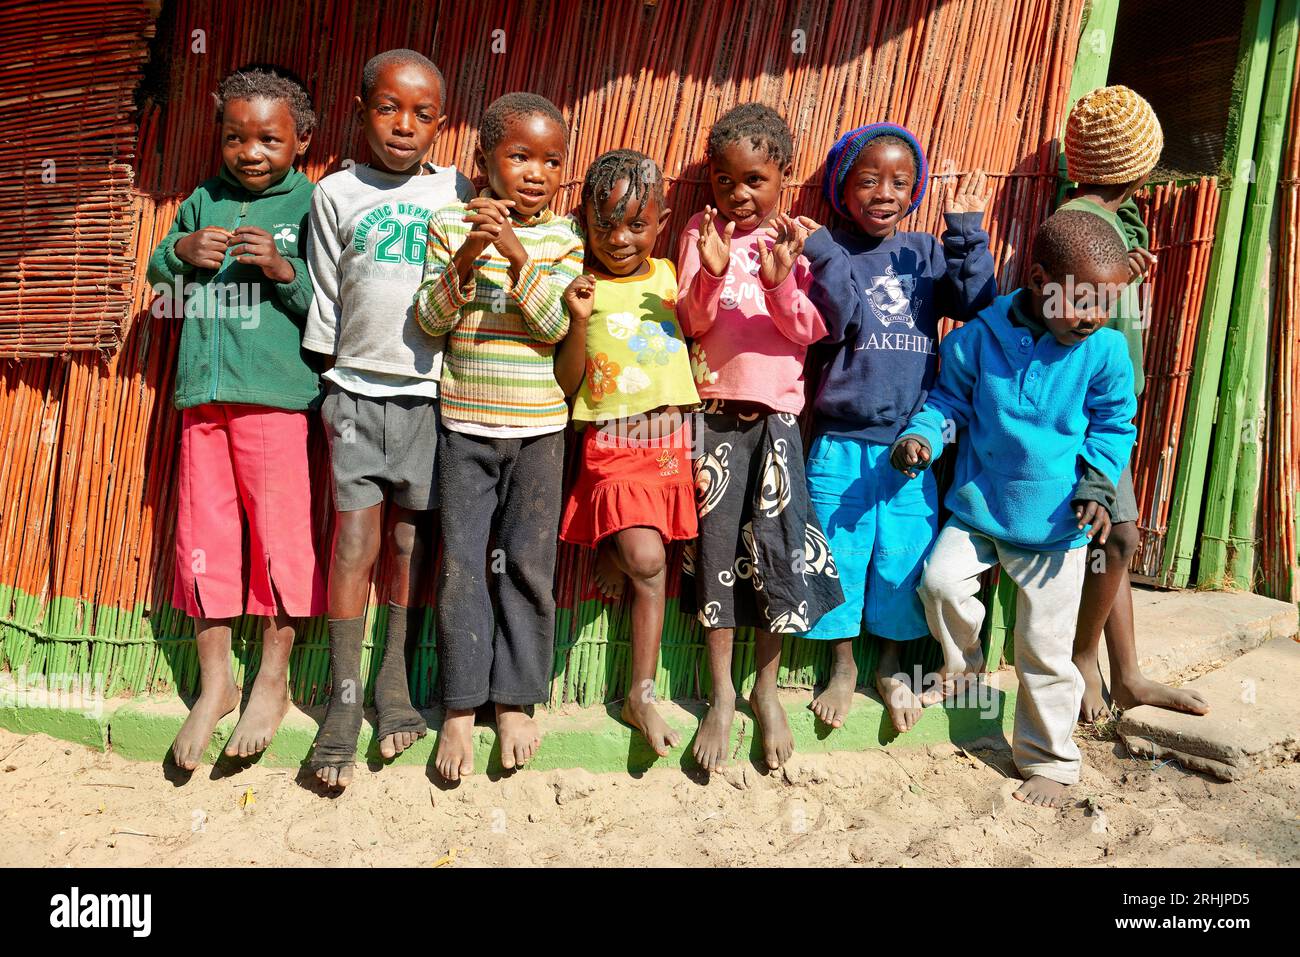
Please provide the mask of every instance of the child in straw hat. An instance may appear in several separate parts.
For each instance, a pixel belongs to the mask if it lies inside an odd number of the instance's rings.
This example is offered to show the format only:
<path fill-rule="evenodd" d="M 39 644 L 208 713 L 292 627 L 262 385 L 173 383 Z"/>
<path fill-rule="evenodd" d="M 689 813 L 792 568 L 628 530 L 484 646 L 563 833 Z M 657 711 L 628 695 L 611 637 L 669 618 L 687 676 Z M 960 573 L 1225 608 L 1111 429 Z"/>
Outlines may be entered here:
<path fill-rule="evenodd" d="M 1134 370 L 1135 394 L 1143 388 L 1143 313 L 1139 293 L 1143 277 L 1156 260 L 1147 247 L 1149 237 L 1132 196 L 1145 184 L 1164 146 L 1160 124 L 1147 100 L 1125 86 L 1111 86 L 1092 91 L 1077 102 L 1066 121 L 1065 152 L 1069 176 L 1078 183 L 1061 210 L 1082 210 L 1100 217 L 1113 227 L 1129 249 L 1130 279 L 1108 323 L 1124 335 Z M 1121 710 L 1144 704 L 1197 714 L 1207 713 L 1209 704 L 1195 690 L 1168 688 L 1141 675 L 1136 656 L 1129 564 L 1141 541 L 1136 523 L 1139 517 L 1130 467 L 1125 467 L 1116 486 L 1092 469 L 1089 478 L 1111 515 L 1112 529 L 1089 557 L 1073 657 L 1086 683 L 1079 718 L 1093 722 L 1107 712 L 1097 654 L 1103 630 L 1108 643 L 1113 701 Z"/>

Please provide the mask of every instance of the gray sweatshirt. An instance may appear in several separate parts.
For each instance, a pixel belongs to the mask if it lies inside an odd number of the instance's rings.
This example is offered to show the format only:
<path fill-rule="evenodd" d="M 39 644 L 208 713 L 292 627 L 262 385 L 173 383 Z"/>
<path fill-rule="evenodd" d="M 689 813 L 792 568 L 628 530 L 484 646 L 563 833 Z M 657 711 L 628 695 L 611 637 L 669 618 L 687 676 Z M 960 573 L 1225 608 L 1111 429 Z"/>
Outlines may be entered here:
<path fill-rule="evenodd" d="M 453 167 L 433 167 L 434 173 L 415 176 L 398 175 L 366 165 L 357 165 L 325 177 L 316 187 L 312 197 L 307 265 L 315 293 L 303 333 L 303 348 L 335 356 L 335 367 L 437 381 L 440 377 L 445 337 L 431 337 L 420 328 L 413 315 L 413 299 L 423 275 L 428 220 L 436 209 L 475 196 L 471 182 Z"/>

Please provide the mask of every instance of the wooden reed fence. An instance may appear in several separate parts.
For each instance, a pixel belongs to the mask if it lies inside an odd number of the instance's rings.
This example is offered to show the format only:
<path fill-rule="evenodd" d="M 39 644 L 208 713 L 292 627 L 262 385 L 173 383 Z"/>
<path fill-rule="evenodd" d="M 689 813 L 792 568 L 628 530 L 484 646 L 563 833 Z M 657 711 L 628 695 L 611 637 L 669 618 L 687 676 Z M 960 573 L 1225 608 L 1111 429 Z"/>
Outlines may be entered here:
<path fill-rule="evenodd" d="M 1279 184 L 1279 231 L 1275 258 L 1276 272 L 1272 322 L 1274 360 L 1270 366 L 1268 420 L 1265 434 L 1264 481 L 1259 527 L 1263 540 L 1261 551 L 1261 592 L 1291 602 L 1300 601 L 1300 554 L 1297 547 L 1297 498 L 1300 494 L 1300 418 L 1294 406 L 1300 396 L 1300 66 L 1293 73 L 1288 135 Z"/>
<path fill-rule="evenodd" d="M 0 357 L 25 357 L 118 347 L 120 329 L 130 309 L 134 245 L 131 155 L 135 144 L 134 97 L 153 31 L 153 21 L 145 3 L 93 3 L 85 0 L 55 4 L 0 0 L 0 139 L 5 157 L 0 166 Z"/>
<path fill-rule="evenodd" d="M 1169 183 L 1147 188 L 1136 198 L 1150 234 L 1150 247 L 1158 260 L 1146 279 L 1144 346 L 1145 385 L 1137 417 L 1138 438 L 1133 461 L 1134 486 L 1140 514 L 1141 546 L 1132 566 L 1134 572 L 1155 579 L 1162 564 L 1186 402 L 1188 382 L 1194 359 L 1219 206 L 1218 182 L 1212 177 L 1185 184 Z"/>
<path fill-rule="evenodd" d="M 110 692 L 191 692 L 198 678 L 190 622 L 169 605 L 179 419 L 170 402 L 178 327 L 149 313 L 143 260 L 171 223 L 181 197 L 218 168 L 210 94 L 223 74 L 247 62 L 277 62 L 305 78 L 321 118 L 305 169 L 315 179 L 362 155 L 350 103 L 366 58 L 384 49 L 405 45 L 429 52 L 448 75 L 450 120 L 435 157 L 470 171 L 475 122 L 485 104 L 506 90 L 531 89 L 557 101 L 572 126 L 572 153 L 559 208 L 569 207 L 584 166 L 602 150 L 632 145 L 658 158 L 669 180 L 674 232 L 708 198 L 702 172 L 705 138 L 714 119 L 736 103 L 757 98 L 782 110 L 796 133 L 795 175 L 787 203 L 796 212 L 825 216 L 819 185 L 821 159 L 840 131 L 884 118 L 910 126 L 927 147 L 936 177 L 980 167 L 991 172 L 996 191 L 988 219 L 1002 288 L 1012 287 L 1023 273 L 1025 240 L 1050 210 L 1056 189 L 1056 135 L 1065 114 L 1082 1 L 884 0 L 866 5 L 813 0 L 619 2 L 312 2 L 232 5 L 204 0 L 184 0 L 163 6 L 138 132 L 132 316 L 120 348 L 107 362 L 86 354 L 0 368 L 0 420 L 5 452 L 0 478 L 0 666 L 37 672 L 94 672 L 105 676 Z M 565 546 L 557 571 L 559 613 L 553 702 L 599 703 L 621 696 L 626 679 L 626 608 L 600 599 L 591 588 L 591 555 Z M 679 569 L 674 563 L 658 688 L 662 696 L 702 695 L 706 671 L 699 628 L 676 609 Z M 292 692 L 300 703 L 320 701 L 327 687 L 328 662 L 323 621 L 304 622 L 291 667 Z M 825 646 L 792 638 L 786 644 L 781 681 L 805 687 L 826 673 Z M 412 688 L 422 703 L 433 699 L 436 665 L 430 615 L 418 645 Z M 377 569 L 364 668 L 377 668 L 384 627 L 385 569 Z M 238 676 L 257 665 L 256 621 L 235 623 Z M 942 190 L 932 188 L 912 227 L 939 229 Z M 735 658 L 736 679 L 747 686 L 753 670 L 752 637 L 741 634 Z M 316 488 L 328 489 L 324 444 L 317 428 L 311 439 Z M 323 542 L 328 542 L 329 495 L 313 503 Z M 917 643 L 915 654 L 932 663 L 934 643 Z M 871 667 L 872 647 L 858 648 L 861 666 Z"/>

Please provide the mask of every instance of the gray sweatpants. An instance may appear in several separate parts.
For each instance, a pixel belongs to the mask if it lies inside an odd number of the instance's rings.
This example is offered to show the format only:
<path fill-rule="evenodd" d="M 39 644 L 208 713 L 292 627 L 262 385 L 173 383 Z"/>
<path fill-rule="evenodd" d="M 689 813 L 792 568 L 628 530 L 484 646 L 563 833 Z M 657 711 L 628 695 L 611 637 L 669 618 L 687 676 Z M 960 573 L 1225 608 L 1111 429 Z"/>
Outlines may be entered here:
<path fill-rule="evenodd" d="M 1083 679 L 1071 658 L 1086 560 L 1086 545 L 1063 551 L 1038 551 L 999 541 L 951 518 L 941 531 L 926 564 L 919 590 L 931 632 L 942 645 L 946 674 L 969 674 L 981 671 L 985 662 L 979 638 L 985 610 L 978 596 L 980 574 L 997 564 L 1018 586 L 1014 639 L 1015 666 L 1019 682 L 1012 745 L 1014 764 L 1025 779 L 1037 775 L 1068 785 L 1079 780 L 1081 756 L 1072 736 L 1084 689 Z"/>

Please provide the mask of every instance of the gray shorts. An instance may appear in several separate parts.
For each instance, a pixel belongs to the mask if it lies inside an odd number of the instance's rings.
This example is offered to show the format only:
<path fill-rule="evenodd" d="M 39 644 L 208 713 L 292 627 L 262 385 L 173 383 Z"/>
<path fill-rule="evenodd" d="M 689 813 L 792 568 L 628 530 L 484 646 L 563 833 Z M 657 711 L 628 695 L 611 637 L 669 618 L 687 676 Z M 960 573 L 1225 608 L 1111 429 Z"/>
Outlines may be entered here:
<path fill-rule="evenodd" d="M 1136 522 L 1140 517 L 1135 495 L 1135 491 L 1130 466 L 1126 465 L 1122 473 L 1116 488 L 1115 514 L 1110 517 L 1113 524 Z"/>
<path fill-rule="evenodd" d="M 333 383 L 326 383 L 328 389 L 320 408 L 329 446 L 334 485 L 334 500 L 337 511 L 357 510 L 381 504 L 387 491 L 392 502 L 404 508 L 420 511 L 438 508 L 438 492 L 436 475 L 437 431 L 437 399 L 414 396 L 375 398 L 350 393 Z"/>

